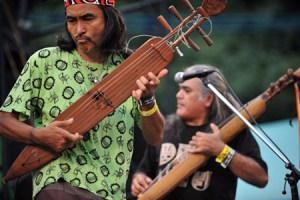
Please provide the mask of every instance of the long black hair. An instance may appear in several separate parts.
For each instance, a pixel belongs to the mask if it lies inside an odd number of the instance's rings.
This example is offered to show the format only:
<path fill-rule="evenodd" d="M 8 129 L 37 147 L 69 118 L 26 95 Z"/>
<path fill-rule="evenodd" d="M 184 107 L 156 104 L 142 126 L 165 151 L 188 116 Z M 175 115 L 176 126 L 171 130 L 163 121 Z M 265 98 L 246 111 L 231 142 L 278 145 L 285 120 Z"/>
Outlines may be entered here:
<path fill-rule="evenodd" d="M 127 33 L 127 29 L 125 24 L 124 19 L 119 11 L 115 8 L 111 6 L 97 6 L 102 10 L 105 18 L 105 30 L 100 49 L 101 49 L 101 52 L 106 60 L 110 54 L 120 54 L 125 58 L 129 56 L 130 52 L 126 49 Z M 57 40 L 57 44 L 62 50 L 69 51 L 76 49 L 76 45 L 67 29 L 67 25 L 65 22 L 65 32 L 60 35 Z"/>

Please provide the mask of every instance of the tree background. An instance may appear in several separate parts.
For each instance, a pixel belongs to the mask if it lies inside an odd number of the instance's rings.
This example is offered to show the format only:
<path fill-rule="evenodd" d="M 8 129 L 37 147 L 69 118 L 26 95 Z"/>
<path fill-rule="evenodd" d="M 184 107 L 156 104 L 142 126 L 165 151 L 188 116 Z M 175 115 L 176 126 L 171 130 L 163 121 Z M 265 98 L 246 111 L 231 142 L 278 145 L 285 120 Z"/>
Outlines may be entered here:
<path fill-rule="evenodd" d="M 178 85 L 173 81 L 174 74 L 193 64 L 201 63 L 213 65 L 219 67 L 238 96 L 244 104 L 259 95 L 290 68 L 297 69 L 300 65 L 299 60 L 300 36 L 300 16 L 299 11 L 300 1 L 294 0 L 283 1 L 279 0 L 246 0 L 242 1 L 229 1 L 226 9 L 220 15 L 211 17 L 211 26 L 208 22 L 202 26 L 210 35 L 214 42 L 213 46 L 208 47 L 199 35 L 194 33 L 191 37 L 201 48 L 198 53 L 183 45 L 179 46 L 184 56 L 175 55 L 173 62 L 168 66 L 169 74 L 162 82 L 157 93 L 157 98 L 163 114 L 174 113 L 176 106 L 175 96 Z M 30 1 L 24 0 L 0 0 L 1 19 L 0 17 L 0 42 L 1 46 L 0 53 L 0 103 L 2 104 L 21 70 L 29 55 L 40 48 L 56 45 L 56 35 L 64 28 L 64 9 L 62 0 L 34 0 Z M 139 35 L 137 39 L 132 40 L 129 47 L 136 50 L 148 37 L 141 35 L 165 36 L 168 32 L 157 23 L 156 17 L 161 14 L 168 20 L 173 28 L 179 23 L 168 11 L 168 6 L 174 4 L 184 17 L 190 13 L 179 0 L 123 0 L 117 2 L 117 7 L 124 15 L 128 30 L 128 38 Z M 288 118 L 296 118 L 295 99 L 293 88 L 289 87 L 271 101 L 264 115 L 257 120 L 261 122 L 268 122 Z M 4 172 L 23 146 L 2 138 L 0 142 L 2 151 L 0 171 Z M 0 199 L 12 199 L 11 185 L 1 185 Z M 199 0 L 190 0 L 195 7 L 201 6 Z"/>

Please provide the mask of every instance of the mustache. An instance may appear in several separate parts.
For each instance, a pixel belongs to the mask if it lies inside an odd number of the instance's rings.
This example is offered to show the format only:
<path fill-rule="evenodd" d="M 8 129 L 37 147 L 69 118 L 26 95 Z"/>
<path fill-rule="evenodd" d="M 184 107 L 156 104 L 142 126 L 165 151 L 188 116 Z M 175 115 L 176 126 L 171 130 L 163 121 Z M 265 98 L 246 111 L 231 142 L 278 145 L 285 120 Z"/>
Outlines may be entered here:
<path fill-rule="evenodd" d="M 91 38 L 87 37 L 89 36 L 82 35 L 78 35 L 76 36 L 75 37 L 75 41 L 81 40 L 83 40 L 81 39 L 86 40 L 91 42 L 92 41 Z"/>

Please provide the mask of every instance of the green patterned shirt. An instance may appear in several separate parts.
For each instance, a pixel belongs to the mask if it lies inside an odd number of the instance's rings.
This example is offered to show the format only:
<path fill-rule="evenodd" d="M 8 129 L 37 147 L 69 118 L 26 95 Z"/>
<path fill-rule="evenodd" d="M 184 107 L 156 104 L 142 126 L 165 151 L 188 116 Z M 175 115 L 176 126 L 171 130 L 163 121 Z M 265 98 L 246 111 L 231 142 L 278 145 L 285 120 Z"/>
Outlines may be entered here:
<path fill-rule="evenodd" d="M 89 132 L 85 134 L 83 141 L 79 142 L 74 148 L 66 150 L 60 157 L 44 166 L 33 173 L 33 197 L 44 187 L 49 184 L 57 181 L 61 178 L 75 186 L 86 189 L 100 196 L 104 199 L 109 199 L 118 200 L 125 199 L 125 186 L 132 154 L 133 148 L 134 122 L 139 119 L 136 102 L 131 96 L 126 101 L 94 127 Z M 123 59 L 119 56 L 110 56 L 105 64 L 99 64 L 89 63 L 83 60 L 75 50 L 71 52 L 61 51 L 57 46 L 40 50 L 30 57 L 2 107 L 1 110 L 7 112 L 15 112 L 19 113 L 19 120 L 24 121 L 30 119 L 33 121 L 35 127 L 42 127 L 53 121 L 58 115 L 89 90 L 94 85 L 93 81 L 101 79 L 115 69 L 115 68 Z"/>

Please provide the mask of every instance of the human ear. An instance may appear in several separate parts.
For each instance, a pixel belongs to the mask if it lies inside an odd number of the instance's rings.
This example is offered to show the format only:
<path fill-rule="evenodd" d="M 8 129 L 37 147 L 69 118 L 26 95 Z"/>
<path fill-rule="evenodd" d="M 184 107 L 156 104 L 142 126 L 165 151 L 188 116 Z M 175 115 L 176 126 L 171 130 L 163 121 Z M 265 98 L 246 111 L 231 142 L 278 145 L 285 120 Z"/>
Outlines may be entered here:
<path fill-rule="evenodd" d="M 206 107 L 211 107 L 212 104 L 214 100 L 214 96 L 211 94 L 210 94 L 206 96 L 205 99 L 205 103 L 204 103 Z"/>

